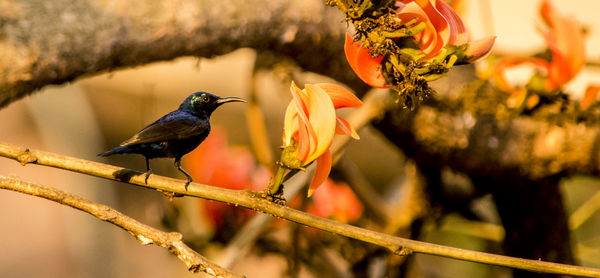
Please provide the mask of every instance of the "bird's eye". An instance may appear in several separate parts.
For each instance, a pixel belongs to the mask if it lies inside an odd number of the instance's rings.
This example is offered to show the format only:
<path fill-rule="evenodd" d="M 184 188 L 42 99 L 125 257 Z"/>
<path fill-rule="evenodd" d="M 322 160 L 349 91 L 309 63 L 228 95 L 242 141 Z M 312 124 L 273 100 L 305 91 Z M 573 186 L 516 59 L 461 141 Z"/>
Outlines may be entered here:
<path fill-rule="evenodd" d="M 205 102 L 209 102 L 209 97 L 206 95 L 202 95 L 201 97 L 201 101 Z"/>

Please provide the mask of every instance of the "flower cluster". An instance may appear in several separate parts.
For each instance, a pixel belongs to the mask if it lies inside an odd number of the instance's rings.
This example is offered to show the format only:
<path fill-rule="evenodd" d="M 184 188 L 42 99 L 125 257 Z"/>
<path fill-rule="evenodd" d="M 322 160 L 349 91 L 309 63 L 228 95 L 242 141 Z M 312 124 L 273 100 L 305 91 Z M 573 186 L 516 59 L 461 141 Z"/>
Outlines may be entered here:
<path fill-rule="evenodd" d="M 360 42 L 355 42 L 350 35 L 346 35 L 345 50 L 346 57 L 350 65 L 359 78 L 373 87 L 390 87 L 401 89 L 411 84 L 402 84 L 416 79 L 411 85 L 424 81 L 434 80 L 441 77 L 455 64 L 471 63 L 483 58 L 489 54 L 495 41 L 494 36 L 473 41 L 469 39 L 467 28 L 456 12 L 447 4 L 440 0 L 405 0 L 395 2 L 395 20 L 391 27 L 381 25 L 379 29 L 392 28 L 388 36 L 378 36 L 373 34 L 382 34 L 382 30 L 361 30 L 360 25 L 355 24 L 357 33 L 355 37 L 367 42 L 369 47 L 364 47 Z"/>
<path fill-rule="evenodd" d="M 349 186 L 345 182 L 337 183 L 330 179 L 327 179 L 321 186 L 320 190 L 315 192 L 312 197 L 313 203 L 307 208 L 307 212 L 322 217 L 333 219 L 340 222 L 345 223 L 353 222 L 359 219 L 363 211 L 363 205 Z"/>
<path fill-rule="evenodd" d="M 580 23 L 572 17 L 560 13 L 548 0 L 544 0 L 540 8 L 540 14 L 548 28 L 538 27 L 538 30 L 544 38 L 551 55 L 548 57 L 508 57 L 503 59 L 494 66 L 493 79 L 496 85 L 502 90 L 511 93 L 509 106 L 520 106 L 526 98 L 528 89 L 529 90 L 539 94 L 544 94 L 556 92 L 561 89 L 564 85 L 574 78 L 585 64 L 585 50 L 584 31 Z M 504 75 L 505 71 L 509 68 L 523 64 L 533 64 L 538 70 L 525 87 L 518 87 L 514 86 L 507 81 Z"/>

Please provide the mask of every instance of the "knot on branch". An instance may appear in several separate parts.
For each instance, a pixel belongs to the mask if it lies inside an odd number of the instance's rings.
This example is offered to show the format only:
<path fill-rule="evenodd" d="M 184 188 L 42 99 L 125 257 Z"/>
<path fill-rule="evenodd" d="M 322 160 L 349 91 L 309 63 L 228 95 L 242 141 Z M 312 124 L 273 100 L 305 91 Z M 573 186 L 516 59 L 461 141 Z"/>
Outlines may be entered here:
<path fill-rule="evenodd" d="M 151 239 L 143 235 L 139 234 L 138 234 L 134 236 L 138 242 L 143 245 L 149 245 L 154 243 L 155 242 Z"/>
<path fill-rule="evenodd" d="M 276 194 L 270 194 L 270 192 L 268 192 L 268 188 L 262 191 L 258 194 L 257 193 L 257 197 L 264 199 L 268 201 L 279 205 L 284 206 L 286 205 L 286 200 L 284 196 L 283 195 L 283 185 L 282 183 Z"/>
<path fill-rule="evenodd" d="M 410 255 L 414 252 L 413 251 L 412 249 L 403 247 L 399 247 L 399 248 L 393 251 L 394 254 L 400 256 L 405 256 Z"/>
<path fill-rule="evenodd" d="M 175 242 L 181 242 L 183 239 L 183 235 L 181 233 L 175 232 L 169 232 L 167 236 L 169 241 L 174 243 Z"/>
<path fill-rule="evenodd" d="M 17 156 L 17 159 L 22 166 L 24 166 L 29 163 L 33 163 L 37 161 L 37 157 L 31 153 L 29 149 L 27 148 L 26 150 L 21 153 Z"/>
<path fill-rule="evenodd" d="M 205 265 L 201 263 L 197 263 L 192 265 L 187 270 L 193 273 L 198 273 L 201 271 L 202 271 L 213 277 L 217 277 L 217 274 L 214 269 Z"/>

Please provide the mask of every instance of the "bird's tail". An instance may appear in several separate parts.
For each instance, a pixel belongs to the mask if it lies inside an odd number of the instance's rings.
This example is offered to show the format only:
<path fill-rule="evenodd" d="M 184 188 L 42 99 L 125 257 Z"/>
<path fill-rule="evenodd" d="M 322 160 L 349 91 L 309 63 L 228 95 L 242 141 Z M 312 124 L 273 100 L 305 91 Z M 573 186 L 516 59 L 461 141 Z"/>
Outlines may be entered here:
<path fill-rule="evenodd" d="M 126 146 L 120 146 L 112 149 L 99 154 L 97 155 L 100 156 L 109 156 L 115 154 L 122 154 L 129 153 L 130 149 Z"/>

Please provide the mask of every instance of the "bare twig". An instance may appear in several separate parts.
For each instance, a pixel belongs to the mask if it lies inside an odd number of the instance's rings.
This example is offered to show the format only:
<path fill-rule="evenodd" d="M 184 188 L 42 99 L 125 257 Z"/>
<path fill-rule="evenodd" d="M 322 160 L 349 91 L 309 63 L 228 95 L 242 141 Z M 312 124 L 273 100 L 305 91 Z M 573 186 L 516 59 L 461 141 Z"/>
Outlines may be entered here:
<path fill-rule="evenodd" d="M 86 199 L 52 188 L 34 184 L 10 177 L 0 176 L 0 189 L 10 190 L 50 200 L 88 213 L 96 217 L 101 220 L 109 222 L 129 232 L 143 245 L 154 244 L 165 248 L 185 263 L 188 270 L 194 273 L 204 272 L 213 276 L 226 277 L 243 277 L 243 276 L 235 274 L 217 265 L 210 262 L 204 257 L 183 243 L 181 234 L 176 232 L 165 232 L 146 225 L 117 211 L 106 205 L 95 203 Z"/>
<path fill-rule="evenodd" d="M 383 247 L 398 255 L 408 255 L 414 252 L 439 256 L 474 262 L 508 267 L 530 271 L 588 277 L 600 277 L 600 269 L 591 268 L 532 260 L 485 253 L 412 240 L 389 235 L 319 217 L 268 201 L 260 197 L 257 193 L 246 190 L 234 190 L 195 183 L 191 183 L 186 191 L 184 187 L 186 181 L 155 175 L 151 175 L 147 185 L 144 179 L 144 173 L 124 168 L 37 150 L 32 150 L 0 142 L 0 155 L 9 158 L 16 160 L 23 164 L 33 163 L 124 182 L 140 186 L 182 195 L 193 196 L 227 203 L 248 208 L 301 224 Z"/>
<path fill-rule="evenodd" d="M 600 191 L 598 191 L 574 211 L 569 218 L 569 227 L 571 230 L 575 230 L 581 226 L 586 221 L 600 209 Z"/>

